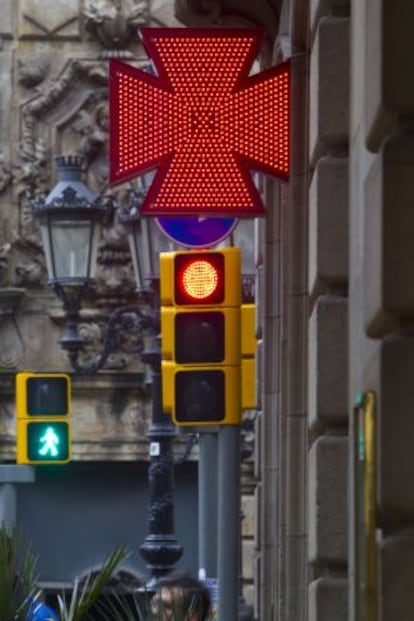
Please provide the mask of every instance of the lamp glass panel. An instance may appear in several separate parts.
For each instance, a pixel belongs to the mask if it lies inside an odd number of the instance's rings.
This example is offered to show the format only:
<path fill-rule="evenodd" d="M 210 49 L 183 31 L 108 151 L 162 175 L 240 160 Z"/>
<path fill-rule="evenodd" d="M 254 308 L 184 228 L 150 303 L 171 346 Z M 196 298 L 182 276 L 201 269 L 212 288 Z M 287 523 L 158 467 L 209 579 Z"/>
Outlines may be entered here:
<path fill-rule="evenodd" d="M 91 228 L 96 223 L 87 220 L 75 222 L 67 220 L 59 220 L 53 222 L 51 228 L 51 239 L 55 270 L 54 278 L 59 279 L 84 279 L 90 277 L 90 270 L 91 264 L 89 260 L 91 251 L 91 242 L 95 241 L 93 235 L 91 239 Z M 91 254 L 96 256 L 96 250 Z"/>
<path fill-rule="evenodd" d="M 92 235 L 91 239 L 92 243 L 90 250 L 91 254 L 89 273 L 90 278 L 95 278 L 96 271 L 97 267 L 97 258 L 99 246 L 101 240 L 102 234 L 102 226 L 100 222 L 95 221 L 90 224 L 93 226 Z"/>
<path fill-rule="evenodd" d="M 139 220 L 131 227 L 131 231 L 128 236 L 130 250 L 135 278 L 138 289 L 143 289 L 145 286 L 145 277 L 147 273 L 148 267 L 145 265 L 147 260 L 146 258 L 145 245 L 144 239 L 145 235 L 142 229 L 147 226 L 147 223 Z"/>
<path fill-rule="evenodd" d="M 49 280 L 50 279 L 54 279 L 55 277 L 54 269 L 51 250 L 50 238 L 49 236 L 48 219 L 46 218 L 45 220 L 40 222 L 40 228 L 42 241 L 45 255 L 46 265 Z"/>
<path fill-rule="evenodd" d="M 152 278 L 159 278 L 159 253 L 167 251 L 172 249 L 172 244 L 150 218 L 144 218 L 136 221 L 132 226 L 129 238 L 129 242 L 134 271 L 138 289 L 143 288 L 148 285 L 148 280 Z"/>
<path fill-rule="evenodd" d="M 159 278 L 160 271 L 159 256 L 160 252 L 166 252 L 174 250 L 175 246 L 165 235 L 156 224 L 154 218 L 150 218 L 149 221 L 150 232 L 149 239 L 149 253 L 151 274 L 157 278 Z"/>

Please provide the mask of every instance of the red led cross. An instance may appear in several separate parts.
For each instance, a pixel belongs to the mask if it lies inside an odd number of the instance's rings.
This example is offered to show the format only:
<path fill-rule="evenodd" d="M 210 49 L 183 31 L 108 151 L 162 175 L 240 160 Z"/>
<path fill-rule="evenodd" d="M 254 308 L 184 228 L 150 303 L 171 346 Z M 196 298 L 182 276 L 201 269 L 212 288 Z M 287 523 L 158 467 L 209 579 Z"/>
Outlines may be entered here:
<path fill-rule="evenodd" d="M 289 62 L 253 75 L 247 75 L 260 49 L 262 34 L 259 30 L 218 28 L 202 29 L 182 29 L 142 28 L 141 32 L 146 49 L 157 71 L 156 76 L 118 61 L 110 61 L 110 179 L 114 184 L 155 168 L 159 168 L 142 207 L 142 214 L 154 216 L 198 214 L 252 216 L 263 215 L 264 208 L 248 170 L 258 169 L 286 180 L 289 172 Z"/>

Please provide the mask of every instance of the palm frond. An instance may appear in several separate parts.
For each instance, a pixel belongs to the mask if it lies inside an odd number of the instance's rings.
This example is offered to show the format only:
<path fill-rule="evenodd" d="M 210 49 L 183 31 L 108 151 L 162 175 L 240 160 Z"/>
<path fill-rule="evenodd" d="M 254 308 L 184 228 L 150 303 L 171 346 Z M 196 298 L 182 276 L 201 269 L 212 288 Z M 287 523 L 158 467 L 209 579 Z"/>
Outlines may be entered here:
<path fill-rule="evenodd" d="M 97 608 L 103 621 L 136 621 L 137 618 L 141 621 L 146 621 L 152 619 L 149 606 L 148 595 L 143 592 L 135 591 L 127 594 L 113 592 L 110 597 L 105 598 L 103 601 L 98 603 Z"/>
<path fill-rule="evenodd" d="M 20 531 L 15 528 L 9 533 L 3 524 L 0 528 L 0 620 L 5 621 L 24 621 L 31 601 L 36 595 L 36 568 L 37 560 L 32 551 L 30 546 L 24 539 Z"/>
<path fill-rule="evenodd" d="M 151 594 L 142 591 L 136 590 L 128 593 L 118 593 L 112 592 L 110 596 L 97 604 L 97 610 L 102 621 L 135 621 L 138 619 L 141 621 L 162 621 L 168 617 L 171 621 L 189 621 L 195 614 L 195 618 L 201 618 L 202 604 L 199 597 L 193 597 L 188 608 L 184 611 L 182 602 L 173 603 L 172 608 L 168 607 L 161 601 L 157 601 L 155 608 L 151 606 L 150 601 Z"/>
<path fill-rule="evenodd" d="M 58 602 L 61 621 L 84 621 L 88 612 L 98 599 L 113 574 L 126 559 L 128 556 L 128 552 L 125 546 L 119 545 L 112 551 L 104 561 L 99 571 L 94 575 L 91 571 L 81 585 L 78 580 L 75 581 L 73 590 L 68 604 L 63 594 L 58 596 Z"/>

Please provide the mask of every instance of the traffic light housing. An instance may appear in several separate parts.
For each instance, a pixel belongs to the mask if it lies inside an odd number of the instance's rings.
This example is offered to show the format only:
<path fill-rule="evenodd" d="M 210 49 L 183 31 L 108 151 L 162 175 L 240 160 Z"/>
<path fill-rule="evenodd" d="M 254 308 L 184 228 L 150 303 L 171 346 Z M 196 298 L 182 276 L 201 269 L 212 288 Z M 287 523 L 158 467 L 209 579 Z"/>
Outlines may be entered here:
<path fill-rule="evenodd" d="M 171 412 L 174 422 L 179 425 L 241 424 L 241 265 L 240 248 L 224 248 L 219 250 L 183 251 L 160 254 L 160 274 L 163 406 L 165 410 Z"/>
<path fill-rule="evenodd" d="M 241 354 L 242 358 L 241 363 L 241 388 L 242 410 L 251 410 L 256 409 L 257 405 L 256 384 L 256 356 L 257 342 L 255 332 L 255 316 L 256 308 L 255 304 L 250 303 L 248 304 L 242 304 L 241 311 Z"/>
<path fill-rule="evenodd" d="M 16 421 L 17 425 L 16 434 L 17 441 L 16 452 L 16 460 L 18 464 L 59 464 L 69 462 L 71 457 L 71 423 L 70 419 L 71 399 L 71 381 L 69 375 L 57 373 L 32 373 L 26 372 L 16 374 Z"/>

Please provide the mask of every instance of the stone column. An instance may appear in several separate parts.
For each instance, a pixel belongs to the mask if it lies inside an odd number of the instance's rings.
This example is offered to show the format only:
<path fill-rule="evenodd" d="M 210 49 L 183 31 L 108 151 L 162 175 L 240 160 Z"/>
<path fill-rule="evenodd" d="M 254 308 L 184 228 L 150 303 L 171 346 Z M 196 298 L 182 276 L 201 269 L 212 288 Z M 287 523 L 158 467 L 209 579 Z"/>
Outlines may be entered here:
<path fill-rule="evenodd" d="M 308 419 L 310 442 L 308 462 L 309 491 L 308 496 L 308 542 L 309 586 L 308 621 L 322 621 L 326 619 L 347 620 L 347 536 L 348 510 L 347 505 L 348 419 L 348 183 L 349 63 L 349 2 L 312 2 L 311 17 L 310 100 L 310 131 L 309 158 L 311 170 L 311 181 L 309 189 L 309 278 L 310 316 L 308 326 Z"/>
<path fill-rule="evenodd" d="M 352 619 L 373 619 L 373 608 L 382 621 L 401 621 L 411 617 L 414 606 L 413 573 L 414 549 L 414 494 L 412 480 L 414 465 L 414 420 L 411 415 L 414 405 L 414 293 L 412 283 L 414 259 L 414 215 L 413 208 L 414 186 L 414 85 L 411 77 L 414 58 L 413 36 L 414 6 L 404 1 L 366 0 L 362 3 L 356 0 L 352 4 L 353 27 L 352 120 L 351 178 L 352 200 L 351 240 L 352 306 L 350 317 L 350 340 L 352 352 L 351 398 L 359 391 L 372 391 L 374 398 L 374 454 L 373 465 L 376 497 L 373 509 L 375 524 L 373 552 L 376 570 L 370 594 L 355 582 L 351 591 Z M 351 547 L 358 536 L 364 536 L 366 525 L 361 518 L 351 529 Z M 353 572 L 360 570 L 363 553 L 359 552 L 354 560 Z M 354 476 L 351 498 L 363 485 Z"/>

